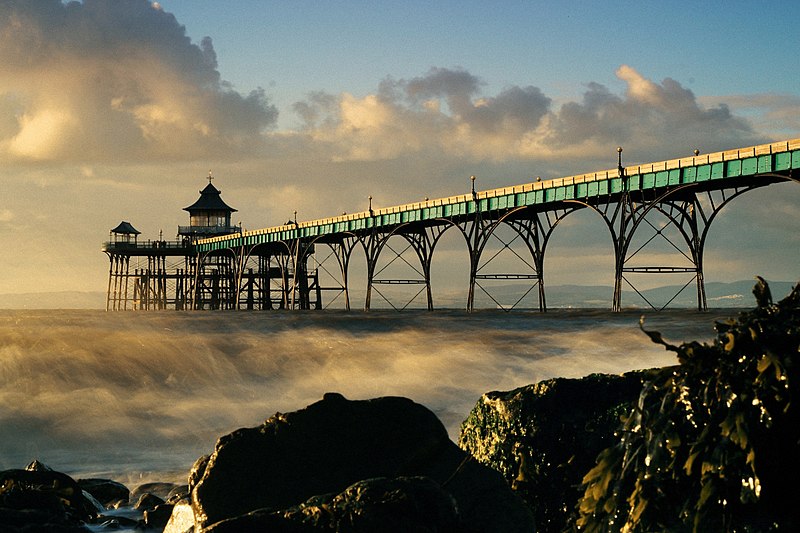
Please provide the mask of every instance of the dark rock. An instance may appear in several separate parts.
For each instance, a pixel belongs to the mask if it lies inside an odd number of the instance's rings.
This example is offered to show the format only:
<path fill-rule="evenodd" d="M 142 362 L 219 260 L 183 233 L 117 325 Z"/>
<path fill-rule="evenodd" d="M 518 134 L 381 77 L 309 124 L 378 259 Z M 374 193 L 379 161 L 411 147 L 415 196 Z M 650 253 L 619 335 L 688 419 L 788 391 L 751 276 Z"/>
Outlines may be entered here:
<path fill-rule="evenodd" d="M 156 507 L 165 503 L 165 501 L 160 497 L 150 493 L 142 493 L 137 502 L 134 506 L 134 509 L 141 511 L 145 511 L 155 509 Z"/>
<path fill-rule="evenodd" d="M 92 522 L 95 528 L 100 528 L 112 530 L 119 529 L 124 529 L 129 530 L 138 528 L 142 523 L 141 521 L 125 516 L 100 516 Z"/>
<path fill-rule="evenodd" d="M 141 496 L 146 493 L 153 494 L 166 501 L 174 489 L 184 486 L 172 483 L 164 482 L 150 482 L 138 486 L 131 491 L 130 496 L 130 502 L 137 502 Z"/>
<path fill-rule="evenodd" d="M 81 523 L 90 520 L 98 515 L 90 501 L 86 499 L 78 484 L 68 475 L 48 469 L 39 463 L 28 470 L 15 469 L 0 472 L 0 531 L 85 531 Z"/>
<path fill-rule="evenodd" d="M 241 531 L 335 531 L 392 533 L 413 532 L 450 532 L 461 531 L 454 499 L 434 481 L 423 477 L 401 477 L 392 479 L 381 478 L 359 481 L 338 495 L 317 496 L 300 505 L 279 512 L 257 511 L 219 522 L 204 530 L 204 533 L 233 533 Z"/>
<path fill-rule="evenodd" d="M 121 501 L 128 502 L 130 497 L 130 490 L 122 484 L 113 480 L 89 478 L 90 479 L 78 479 L 77 482 L 82 489 L 89 493 L 105 507 L 109 508 L 117 502 Z"/>
<path fill-rule="evenodd" d="M 173 510 L 174 504 L 163 503 L 152 509 L 144 511 L 144 522 L 147 527 L 154 528 L 163 529 L 169 520 Z"/>
<path fill-rule="evenodd" d="M 49 466 L 41 462 L 37 459 L 35 459 L 25 467 L 25 470 L 30 471 L 54 471 Z"/>
<path fill-rule="evenodd" d="M 167 494 L 166 503 L 175 503 L 178 501 L 189 498 L 189 489 L 188 485 L 177 485 Z"/>
<path fill-rule="evenodd" d="M 640 394 L 643 382 L 653 371 L 639 371 L 620 376 L 595 374 L 579 379 L 552 379 L 507 392 L 491 392 L 483 395 L 462 425 L 459 445 L 481 462 L 497 470 L 534 511 L 537 527 L 547 531 L 561 531 L 575 520 L 575 507 L 581 495 L 579 488 L 583 475 L 591 469 L 599 453 L 615 441 L 614 431 L 620 426 L 620 416 L 629 412 Z"/>
<path fill-rule="evenodd" d="M 220 438 L 211 457 L 198 459 L 190 475 L 192 503 L 198 526 L 203 527 L 258 510 L 264 510 L 266 514 L 293 507 L 316 495 L 337 494 L 359 481 L 379 477 L 425 476 L 440 485 L 455 499 L 465 531 L 533 531 L 532 517 L 520 500 L 514 495 L 498 473 L 472 460 L 448 438 L 445 428 L 430 410 L 405 398 L 389 397 L 363 401 L 350 401 L 338 394 L 326 394 L 323 400 L 295 413 L 277 414 L 258 427 L 239 430 Z"/>

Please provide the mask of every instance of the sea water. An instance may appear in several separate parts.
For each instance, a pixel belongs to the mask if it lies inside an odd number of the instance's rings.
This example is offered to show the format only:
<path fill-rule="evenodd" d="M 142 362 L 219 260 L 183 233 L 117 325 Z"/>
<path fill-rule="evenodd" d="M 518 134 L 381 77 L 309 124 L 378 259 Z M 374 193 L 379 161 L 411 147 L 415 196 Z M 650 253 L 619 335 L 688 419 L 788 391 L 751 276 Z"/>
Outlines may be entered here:
<path fill-rule="evenodd" d="M 612 373 L 675 364 L 675 355 L 650 341 L 639 329 L 640 312 L 611 313 L 599 310 L 534 312 L 391 311 L 227 312 L 178 312 L 30 311 L 0 311 L 0 469 L 22 468 L 34 458 L 75 477 L 109 477 L 132 487 L 147 481 L 184 482 L 195 459 L 212 451 L 217 438 L 237 428 L 256 426 L 274 413 L 298 410 L 320 399 L 325 392 L 336 391 L 353 400 L 390 395 L 407 396 L 431 409 L 443 422 L 453 440 L 457 440 L 461 423 L 483 392 L 512 389 L 553 377 L 580 377 L 595 372 Z M 736 310 L 702 313 L 683 310 L 646 314 L 646 328 L 661 331 L 669 342 L 713 339 L 713 322 L 736 314 Z"/>

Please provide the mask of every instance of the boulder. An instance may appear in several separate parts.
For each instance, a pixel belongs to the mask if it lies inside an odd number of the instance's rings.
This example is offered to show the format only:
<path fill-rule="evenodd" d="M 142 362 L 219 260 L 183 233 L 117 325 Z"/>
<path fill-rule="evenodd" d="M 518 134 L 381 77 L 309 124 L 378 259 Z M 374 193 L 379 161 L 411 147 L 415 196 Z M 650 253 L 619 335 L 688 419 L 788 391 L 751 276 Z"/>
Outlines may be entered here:
<path fill-rule="evenodd" d="M 87 479 L 78 479 L 77 482 L 81 489 L 89 493 L 107 509 L 120 501 L 127 503 L 130 496 L 130 490 L 122 484 L 113 480 L 103 479 L 89 478 Z"/>
<path fill-rule="evenodd" d="M 52 470 L 40 464 L 29 465 L 29 469 L 13 469 L 0 472 L 0 530 L 8 532 L 41 530 L 54 531 L 88 531 L 81 525 L 97 516 L 97 512 L 91 502 L 87 499 L 75 480 L 66 474 Z"/>
<path fill-rule="evenodd" d="M 459 445 L 479 461 L 500 472 L 508 483 L 530 505 L 540 530 L 561 531 L 576 519 L 575 507 L 582 494 L 579 489 L 583 476 L 592 468 L 599 453 L 616 441 L 615 431 L 620 425 L 620 417 L 630 411 L 641 391 L 643 382 L 654 371 L 639 371 L 620 375 L 595 374 L 579 379 L 555 378 L 507 392 L 490 392 L 483 395 L 462 425 Z"/>
<path fill-rule="evenodd" d="M 165 503 L 163 499 L 156 495 L 151 493 L 145 493 L 141 494 L 138 500 L 134 506 L 134 509 L 140 511 L 146 511 L 155 509 L 156 507 Z"/>
<path fill-rule="evenodd" d="M 338 494 L 359 481 L 375 478 L 426 477 L 440 486 L 456 501 L 462 531 L 533 531 L 532 516 L 521 500 L 515 496 L 499 474 L 475 461 L 448 438 L 445 428 L 430 410 L 406 398 L 390 397 L 351 402 L 339 394 L 329 393 L 321 400 L 297 412 L 275 415 L 259 427 L 240 429 L 219 439 L 212 454 L 197 461 L 188 479 L 196 526 L 205 527 L 258 510 L 263 514 L 289 509 L 319 495 Z"/>
<path fill-rule="evenodd" d="M 156 496 L 165 501 L 177 492 L 183 491 L 186 492 L 186 485 L 179 485 L 167 482 L 149 482 L 138 486 L 133 489 L 130 494 L 130 502 L 133 503 L 138 501 L 143 494 L 151 494 Z"/>
<path fill-rule="evenodd" d="M 461 530 L 454 499 L 432 479 L 423 477 L 400 477 L 391 479 L 381 478 L 360 481 L 352 485 L 339 494 L 316 496 L 297 506 L 279 512 L 256 511 L 234 518 L 221 521 L 205 529 L 202 533 L 234 533 L 242 531 L 306 531 L 310 532 L 335 531 L 397 533 L 410 532 L 455 532 Z"/>

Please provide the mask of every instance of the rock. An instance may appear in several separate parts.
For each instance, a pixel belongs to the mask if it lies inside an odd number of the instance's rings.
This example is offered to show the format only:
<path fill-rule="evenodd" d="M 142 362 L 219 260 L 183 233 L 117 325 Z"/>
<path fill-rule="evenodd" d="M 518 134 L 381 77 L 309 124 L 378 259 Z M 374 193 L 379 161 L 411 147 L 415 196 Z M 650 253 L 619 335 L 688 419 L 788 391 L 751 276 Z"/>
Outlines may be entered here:
<path fill-rule="evenodd" d="M 156 507 L 165 503 L 165 501 L 160 497 L 150 493 L 142 493 L 137 502 L 134 506 L 134 509 L 141 511 L 145 511 L 155 509 Z"/>
<path fill-rule="evenodd" d="M 59 531 L 86 531 L 81 524 L 97 516 L 97 512 L 91 502 L 87 500 L 77 483 L 68 475 L 54 471 L 37 462 L 29 466 L 30 470 L 14 469 L 0 472 L 0 531 L 31 531 L 36 530 Z"/>
<path fill-rule="evenodd" d="M 235 533 L 241 531 L 273 530 L 284 531 L 339 531 L 397 533 L 408 532 L 453 532 L 461 530 L 454 499 L 433 480 L 423 477 L 400 477 L 391 479 L 381 478 L 359 481 L 337 495 L 317 496 L 297 506 L 279 512 L 257 511 L 219 522 L 205 529 L 203 533 Z"/>
<path fill-rule="evenodd" d="M 640 371 L 625 374 L 621 376 L 594 374 L 581 379 L 552 379 L 507 392 L 491 392 L 483 395 L 462 425 L 459 445 L 481 462 L 497 470 L 533 510 L 538 528 L 548 531 L 561 531 L 574 521 L 576 504 L 581 495 L 579 488 L 583 475 L 591 469 L 598 454 L 616 440 L 614 434 L 620 423 L 620 416 L 628 413 L 638 397 L 644 381 L 653 371 Z"/>
<path fill-rule="evenodd" d="M 189 489 L 188 485 L 177 485 L 167 494 L 166 503 L 175 503 L 181 500 L 189 498 Z"/>
<path fill-rule="evenodd" d="M 88 479 L 78 479 L 77 482 L 82 489 L 89 493 L 103 505 L 107 509 L 120 501 L 128 502 L 130 497 L 130 490 L 122 484 L 113 480 L 90 478 Z"/>
<path fill-rule="evenodd" d="M 84 526 L 54 515 L 48 512 L 32 509 L 24 509 L 22 510 L 0 507 L 0 530 L 4 533 L 37 533 L 41 532 L 54 533 L 90 533 L 90 530 Z"/>
<path fill-rule="evenodd" d="M 178 485 L 173 483 L 163 482 L 150 482 L 138 486 L 131 491 L 130 496 L 130 502 L 137 502 L 143 494 L 148 493 L 157 496 L 165 501 L 168 499 L 173 491 L 181 487 L 185 487 L 185 485 Z"/>
<path fill-rule="evenodd" d="M 193 509 L 189 500 L 182 500 L 175 503 L 169 519 L 164 529 L 164 533 L 180 533 L 193 532 L 195 523 Z"/>
<path fill-rule="evenodd" d="M 204 527 L 258 510 L 267 514 L 294 507 L 314 496 L 340 493 L 358 481 L 369 479 L 424 476 L 436 483 L 455 499 L 464 531 L 533 531 L 531 513 L 511 491 L 498 473 L 474 461 L 448 438 L 445 428 L 430 410 L 405 398 L 388 397 L 362 401 L 350 401 L 338 394 L 326 394 L 322 400 L 294 413 L 276 414 L 259 427 L 240 429 L 219 439 L 212 455 L 196 462 L 190 477 L 192 504 L 197 526 Z"/>
<path fill-rule="evenodd" d="M 54 470 L 45 464 L 40 462 L 38 459 L 35 459 L 25 467 L 25 470 L 30 471 L 52 471 Z"/>
<path fill-rule="evenodd" d="M 174 504 L 164 503 L 154 507 L 153 509 L 145 510 L 144 513 L 144 522 L 147 527 L 152 528 L 163 529 L 169 521 L 174 508 Z"/>

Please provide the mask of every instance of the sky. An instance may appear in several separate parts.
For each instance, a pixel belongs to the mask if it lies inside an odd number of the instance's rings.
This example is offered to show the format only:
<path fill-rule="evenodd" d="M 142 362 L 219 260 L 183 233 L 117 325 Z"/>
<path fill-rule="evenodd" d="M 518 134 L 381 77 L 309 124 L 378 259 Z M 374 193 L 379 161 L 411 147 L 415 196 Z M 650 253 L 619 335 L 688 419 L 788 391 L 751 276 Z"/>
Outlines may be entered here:
<path fill-rule="evenodd" d="M 2 293 L 105 290 L 109 262 L 99 247 L 120 220 L 130 221 L 146 238 L 172 239 L 210 174 L 246 230 L 274 226 L 294 216 L 304 220 L 364 210 L 371 195 L 374 208 L 469 192 L 471 174 L 480 190 L 616 167 L 616 146 L 624 146 L 624 164 L 649 162 L 800 137 L 800 89 L 797 75 L 799 38 L 785 23 L 800 18 L 800 3 L 794 1 L 594 2 L 508 2 L 444 1 L 372 2 L 148 0 L 86 0 L 82 2 L 0 0 L 0 288 Z M 800 186 L 784 183 L 743 195 L 720 213 L 711 230 L 705 256 L 706 281 L 725 281 L 763 277 L 792 281 L 798 279 Z M 581 212 L 557 228 L 544 261 L 547 283 L 608 284 L 613 278 L 613 247 L 600 220 Z M 451 238 L 443 248 L 441 270 L 466 263 L 466 250 Z"/>

